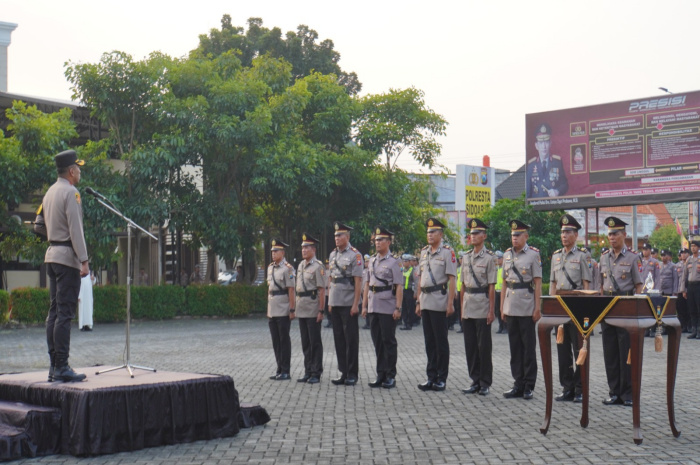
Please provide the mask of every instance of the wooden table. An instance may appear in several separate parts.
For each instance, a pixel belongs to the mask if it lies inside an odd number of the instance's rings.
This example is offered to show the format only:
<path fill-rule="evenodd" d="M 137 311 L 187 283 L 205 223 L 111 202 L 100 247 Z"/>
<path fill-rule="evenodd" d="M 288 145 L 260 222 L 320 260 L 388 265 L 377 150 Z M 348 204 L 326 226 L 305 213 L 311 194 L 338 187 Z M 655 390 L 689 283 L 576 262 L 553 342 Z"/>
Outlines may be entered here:
<path fill-rule="evenodd" d="M 626 329 L 630 335 L 631 359 L 631 378 L 633 401 L 633 438 L 636 445 L 643 442 L 640 423 L 640 399 L 644 334 L 646 329 L 656 325 L 656 319 L 645 294 L 633 296 L 621 296 L 603 319 L 609 325 Z M 568 322 L 572 319 L 555 296 L 542 296 L 542 316 L 538 325 L 538 330 L 546 392 L 546 409 L 544 421 L 540 429 L 541 434 L 546 434 L 550 426 L 552 407 L 552 381 L 551 328 Z M 674 395 L 681 331 L 675 308 L 675 298 L 671 298 L 660 321 L 668 328 L 667 363 L 667 407 L 671 431 L 675 437 L 680 437 L 680 432 L 675 426 L 674 403 Z M 584 428 L 588 426 L 589 380 L 591 351 L 589 350 L 584 364 L 581 368 L 582 395 L 583 399 L 580 425 Z M 586 305 L 605 307 L 610 300 L 610 296 L 577 296 L 567 295 L 564 299 L 587 299 Z M 584 340 L 579 333 L 579 348 Z"/>

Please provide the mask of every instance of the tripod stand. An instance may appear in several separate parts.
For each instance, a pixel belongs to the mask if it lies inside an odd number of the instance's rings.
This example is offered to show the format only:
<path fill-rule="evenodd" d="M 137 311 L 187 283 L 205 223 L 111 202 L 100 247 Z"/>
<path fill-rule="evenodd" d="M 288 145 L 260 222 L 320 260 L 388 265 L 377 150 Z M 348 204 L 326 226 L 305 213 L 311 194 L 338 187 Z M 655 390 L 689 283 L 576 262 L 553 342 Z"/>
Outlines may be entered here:
<path fill-rule="evenodd" d="M 131 245 L 132 227 L 135 227 L 153 239 L 158 240 L 156 237 L 132 221 L 112 205 L 105 204 L 106 199 L 99 194 L 93 193 L 92 189 L 86 190 L 95 196 L 98 202 L 124 220 L 127 224 L 127 280 L 126 303 L 126 359 L 124 364 L 120 366 L 107 369 L 96 372 L 96 375 L 122 369 L 126 369 L 132 378 L 134 378 L 133 369 L 138 369 L 156 372 L 155 368 L 132 365 L 130 361 L 130 322 L 132 270 L 131 269 Z"/>

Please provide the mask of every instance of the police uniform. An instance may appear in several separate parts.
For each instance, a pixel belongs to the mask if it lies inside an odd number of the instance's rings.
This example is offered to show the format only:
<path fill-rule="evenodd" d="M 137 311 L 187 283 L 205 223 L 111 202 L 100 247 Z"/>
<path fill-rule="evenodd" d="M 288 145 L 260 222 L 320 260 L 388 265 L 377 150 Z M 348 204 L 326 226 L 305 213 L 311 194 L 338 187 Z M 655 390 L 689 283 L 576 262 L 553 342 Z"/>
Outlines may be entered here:
<path fill-rule="evenodd" d="M 493 379 L 491 323 L 487 321 L 489 314 L 495 319 L 494 307 L 495 303 L 495 285 L 497 281 L 497 258 L 493 252 L 485 248 L 482 243 L 481 249 L 477 252 L 473 249 L 467 251 L 462 259 L 460 277 L 461 283 L 462 319 L 463 335 L 469 376 L 473 384 L 462 392 L 487 395 Z M 470 234 L 486 233 L 487 226 L 482 220 L 474 218 L 469 222 Z"/>
<path fill-rule="evenodd" d="M 643 282 L 645 282 L 650 273 L 654 283 L 653 289 L 660 290 L 660 280 L 659 276 L 660 270 L 660 263 L 657 259 L 653 257 L 645 258 L 643 254 L 640 257 L 642 265 L 640 272 Z M 643 244 L 643 249 L 652 250 L 651 246 L 647 243 Z"/>
<path fill-rule="evenodd" d="M 456 274 L 456 257 L 454 251 L 445 244 L 441 244 L 433 251 L 429 244 L 421 250 L 419 262 L 419 281 L 420 291 L 418 304 L 420 309 L 425 341 L 425 347 L 427 358 L 427 381 L 419 385 L 419 389 L 440 391 L 445 389 L 449 368 L 449 348 L 446 313 L 448 305 L 448 300 L 453 299 L 454 287 L 450 287 L 450 277 L 454 278 Z M 445 228 L 445 224 L 434 218 L 430 218 L 426 224 L 428 232 L 441 231 Z"/>
<path fill-rule="evenodd" d="M 528 399 L 532 398 L 537 376 L 536 343 L 535 322 L 532 315 L 539 304 L 535 299 L 535 292 L 542 292 L 536 288 L 535 278 L 542 279 L 542 271 L 540 253 L 537 249 L 525 244 L 523 248 L 517 252 L 510 247 L 504 254 L 503 273 L 504 286 L 502 298 L 503 314 L 507 317 L 508 333 L 511 356 L 511 372 L 514 379 L 514 384 L 512 389 L 503 394 L 505 398 L 522 397 Z M 518 235 L 528 231 L 530 226 L 518 220 L 510 220 L 511 235 Z"/>
<path fill-rule="evenodd" d="M 685 261 L 681 255 L 685 253 L 687 258 L 690 252 L 688 249 L 680 249 L 678 254 L 679 256 L 679 260 L 675 265 L 675 271 L 678 285 L 677 294 L 676 307 L 678 318 L 681 324 L 682 332 L 687 333 L 691 332 L 691 321 L 687 306 L 687 301 L 682 292 L 681 289 L 683 281 L 683 276 L 685 268 Z"/>
<path fill-rule="evenodd" d="M 690 314 L 691 322 L 691 332 L 687 339 L 692 339 L 696 338 L 700 339 L 699 323 L 700 317 L 700 256 L 696 253 L 687 258 L 684 267 L 684 271 L 680 286 L 680 292 L 686 293 L 688 313 Z M 700 241 L 696 240 L 691 242 L 692 246 L 691 250 L 696 251 L 700 245 Z"/>
<path fill-rule="evenodd" d="M 590 283 L 592 279 L 588 261 L 590 257 L 585 248 L 577 248 L 574 244 L 569 251 L 564 248 L 555 251 L 552 256 L 551 261 L 550 286 L 556 286 L 552 295 L 556 295 L 560 291 L 584 289 L 584 282 Z M 582 401 L 582 387 L 580 373 L 574 365 L 579 353 L 578 330 L 573 322 L 569 322 L 563 325 L 564 339 L 562 344 L 557 344 L 557 348 L 559 367 L 559 378 L 563 391 L 555 400 L 562 401 L 573 400 L 578 402 Z M 572 215 L 565 214 L 560 219 L 559 224 L 562 232 L 568 230 L 578 232 L 582 227 Z"/>
<path fill-rule="evenodd" d="M 630 367 L 627 363 L 628 354 L 630 347 L 629 333 L 624 329 L 608 325 L 604 319 L 601 323 L 605 366 L 610 397 L 603 401 L 606 405 L 626 403 L 625 405 L 631 406 L 631 398 L 632 392 Z M 640 272 L 641 268 L 640 258 L 635 251 L 629 250 L 624 245 L 616 257 L 612 249 L 605 252 L 601 255 L 600 266 L 602 281 L 601 289 L 604 295 L 634 295 L 636 286 L 644 283 Z M 615 217 L 609 217 L 604 220 L 610 232 L 624 231 L 626 223 Z"/>
<path fill-rule="evenodd" d="M 498 266 L 497 271 L 497 281 L 495 287 L 495 315 L 498 322 L 498 327 L 497 334 L 507 333 L 507 325 L 505 316 L 501 314 L 501 291 L 503 287 L 503 277 L 502 273 L 503 269 L 502 266 Z M 503 257 L 503 252 L 499 250 L 495 252 L 497 263 L 499 258 L 502 259 Z"/>
<path fill-rule="evenodd" d="M 283 257 L 279 263 L 271 262 L 267 270 L 268 292 L 268 305 L 267 314 L 272 343 L 277 365 L 276 374 L 269 379 L 282 380 L 290 380 L 291 345 L 290 332 L 291 320 L 295 311 L 294 302 L 289 299 L 289 288 L 295 289 L 295 273 L 292 266 Z M 277 239 L 272 239 L 271 244 L 271 251 L 283 251 L 289 245 Z"/>
<path fill-rule="evenodd" d="M 42 207 L 49 244 L 45 257 L 49 279 L 50 299 L 50 306 L 46 322 L 47 343 L 51 366 L 49 373 L 49 380 L 78 381 L 85 379 L 85 375 L 76 373 L 68 366 L 71 322 L 75 316 L 81 284 L 81 265 L 89 260 L 83 230 L 83 214 L 80 193 L 68 179 L 60 176 L 46 193 L 42 202 Z M 61 170 L 69 169 L 74 165 L 83 166 L 84 162 L 78 159 L 75 151 L 69 150 L 59 153 L 55 158 L 55 163 L 60 175 Z"/>
<path fill-rule="evenodd" d="M 331 310 L 332 324 L 338 366 L 341 376 L 331 381 L 336 385 L 347 384 L 354 385 L 358 380 L 359 338 L 358 314 L 351 315 L 351 308 L 355 300 L 356 285 L 354 277 L 362 278 L 364 266 L 362 254 L 348 242 L 347 246 L 342 250 L 336 247 L 329 255 L 330 273 L 329 306 Z M 334 222 L 335 235 L 348 234 L 353 228 L 339 222 Z M 359 282 L 357 292 L 361 291 Z M 356 305 L 360 305 L 358 299 Z"/>
<path fill-rule="evenodd" d="M 323 371 L 322 359 L 323 353 L 323 347 L 321 335 L 321 325 L 325 296 L 326 279 L 325 266 L 315 256 L 308 260 L 302 260 L 298 266 L 296 278 L 296 317 L 298 317 L 302 349 L 304 356 L 305 375 L 296 381 L 312 384 L 318 383 Z M 305 233 L 302 236 L 302 247 L 309 246 L 315 247 L 320 241 Z"/>
<path fill-rule="evenodd" d="M 664 296 L 671 296 L 677 294 L 679 286 L 679 280 L 675 265 L 670 259 L 668 263 L 660 262 L 659 275 L 659 289 Z M 666 250 L 662 250 L 661 253 L 662 257 L 666 255 L 671 256 L 670 252 Z"/>
<path fill-rule="evenodd" d="M 362 273 L 361 288 L 364 290 L 365 284 L 369 282 L 369 271 L 367 267 L 370 257 L 368 254 L 365 254 L 363 258 L 363 263 L 365 266 Z M 362 329 L 370 330 L 370 326 L 369 319 L 365 317 L 365 322 Z M 362 307 L 362 300 L 364 297 L 361 292 L 360 299 L 360 307 Z"/>
<path fill-rule="evenodd" d="M 410 263 L 413 257 L 408 254 L 404 254 L 402 258 L 404 265 L 402 268 L 402 274 L 404 279 L 403 286 L 402 313 L 402 318 L 404 325 L 399 329 L 404 330 L 412 330 L 413 322 L 415 315 L 415 308 L 414 289 L 415 285 L 414 270 L 413 266 Z"/>
<path fill-rule="evenodd" d="M 526 173 L 527 189 L 527 198 L 534 198 L 549 197 L 548 190 L 555 189 L 558 191 L 558 196 L 564 196 L 568 190 L 568 183 L 562 161 L 560 157 L 556 155 L 550 155 L 549 160 L 541 161 L 539 155 L 528 160 Z M 541 125 L 537 128 L 535 136 L 537 141 L 546 141 L 551 139 L 552 131 L 547 123 Z"/>
<path fill-rule="evenodd" d="M 377 358 L 376 372 L 378 376 L 373 383 L 369 383 L 370 387 L 378 387 L 391 388 L 395 387 L 397 355 L 397 341 L 395 336 L 396 326 L 395 313 L 400 315 L 400 307 L 397 302 L 399 292 L 398 288 L 403 286 L 403 276 L 400 269 L 399 260 L 387 252 L 384 256 L 374 255 L 370 258 L 368 267 L 369 279 L 366 285 L 368 300 L 366 307 L 368 313 L 367 317 L 370 323 L 372 340 L 374 345 Z M 378 226 L 375 230 L 375 239 L 392 238 L 394 233 Z"/>

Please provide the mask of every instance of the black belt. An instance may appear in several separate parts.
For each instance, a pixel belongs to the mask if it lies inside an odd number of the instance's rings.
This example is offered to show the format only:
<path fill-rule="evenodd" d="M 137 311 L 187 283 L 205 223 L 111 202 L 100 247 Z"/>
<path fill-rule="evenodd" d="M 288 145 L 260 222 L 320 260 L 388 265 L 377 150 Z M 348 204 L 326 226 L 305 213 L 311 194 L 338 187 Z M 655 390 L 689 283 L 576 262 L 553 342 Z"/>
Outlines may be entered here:
<path fill-rule="evenodd" d="M 276 290 L 278 291 L 273 290 L 268 292 L 270 293 L 269 294 L 273 296 L 287 295 L 289 291 L 285 290 Z"/>
<path fill-rule="evenodd" d="M 618 291 L 620 292 L 612 291 L 603 291 L 603 295 L 618 296 L 629 296 L 634 295 L 634 291 Z"/>
<path fill-rule="evenodd" d="M 473 288 L 465 287 L 466 293 L 469 294 L 487 294 L 488 292 L 488 287 L 481 287 Z"/>
<path fill-rule="evenodd" d="M 369 290 L 374 293 L 385 291 L 392 290 L 393 286 L 394 285 L 388 285 L 384 286 L 369 286 Z"/>
<path fill-rule="evenodd" d="M 533 284 L 530 282 L 524 283 L 516 283 L 508 281 L 504 284 L 510 289 L 528 289 L 529 293 L 534 293 L 534 289 L 531 284 Z"/>
<path fill-rule="evenodd" d="M 426 287 L 421 287 L 421 291 L 425 293 L 430 293 L 438 291 L 438 290 L 443 291 L 443 296 L 446 292 L 447 288 L 447 283 Z"/>
<path fill-rule="evenodd" d="M 694 282 L 688 282 L 688 286 L 687 286 L 690 290 L 690 288 L 694 288 L 700 286 L 700 281 L 696 281 Z"/>
<path fill-rule="evenodd" d="M 68 240 L 69 241 L 50 241 L 50 245 L 53 246 L 61 246 L 72 247 L 72 241 Z"/>
<path fill-rule="evenodd" d="M 300 297 L 305 297 L 314 296 L 314 299 L 318 291 L 316 290 L 312 290 L 310 291 L 298 292 L 296 295 Z"/>
<path fill-rule="evenodd" d="M 354 280 L 353 278 L 345 277 L 331 277 L 331 281 L 335 284 L 336 283 L 343 283 L 352 284 L 354 287 Z"/>

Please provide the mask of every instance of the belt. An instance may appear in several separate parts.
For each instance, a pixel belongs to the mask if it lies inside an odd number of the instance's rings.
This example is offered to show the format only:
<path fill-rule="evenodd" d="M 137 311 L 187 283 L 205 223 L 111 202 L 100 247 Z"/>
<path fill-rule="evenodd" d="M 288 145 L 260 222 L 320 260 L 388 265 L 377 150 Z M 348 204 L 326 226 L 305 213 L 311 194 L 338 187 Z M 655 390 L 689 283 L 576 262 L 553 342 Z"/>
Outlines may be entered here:
<path fill-rule="evenodd" d="M 700 286 L 700 281 L 697 281 L 693 282 L 688 282 L 688 288 L 694 288 Z"/>
<path fill-rule="evenodd" d="M 278 296 L 285 295 L 289 294 L 287 290 L 271 290 L 273 291 L 269 291 L 269 294 L 273 296 Z"/>
<path fill-rule="evenodd" d="M 465 287 L 466 293 L 469 294 L 487 294 L 488 292 L 488 287 L 473 288 Z"/>
<path fill-rule="evenodd" d="M 394 285 L 387 285 L 385 286 L 369 286 L 369 290 L 374 293 L 381 292 L 385 291 L 392 290 L 393 286 Z"/>
<path fill-rule="evenodd" d="M 354 279 L 347 277 L 331 277 L 331 282 L 335 283 L 333 284 L 340 283 L 345 283 L 350 284 L 354 286 Z"/>
<path fill-rule="evenodd" d="M 505 283 L 508 288 L 511 289 L 528 289 L 529 293 L 534 293 L 534 289 L 531 284 L 533 284 L 531 282 L 523 283 L 515 283 L 509 281 Z"/>
<path fill-rule="evenodd" d="M 72 247 L 72 241 L 68 240 L 69 241 L 50 241 L 50 245 L 53 246 L 61 246 Z"/>
<path fill-rule="evenodd" d="M 300 297 L 306 297 L 313 296 L 315 299 L 316 293 L 317 295 L 317 290 L 312 290 L 310 291 L 298 292 L 296 295 Z"/>
<path fill-rule="evenodd" d="M 634 291 L 618 291 L 620 292 L 612 291 L 603 291 L 603 295 L 618 296 L 629 296 L 634 295 Z"/>
<path fill-rule="evenodd" d="M 441 291 L 446 291 L 447 287 L 447 283 L 426 287 L 421 287 L 421 291 L 425 293 L 431 293 L 439 290 Z"/>

